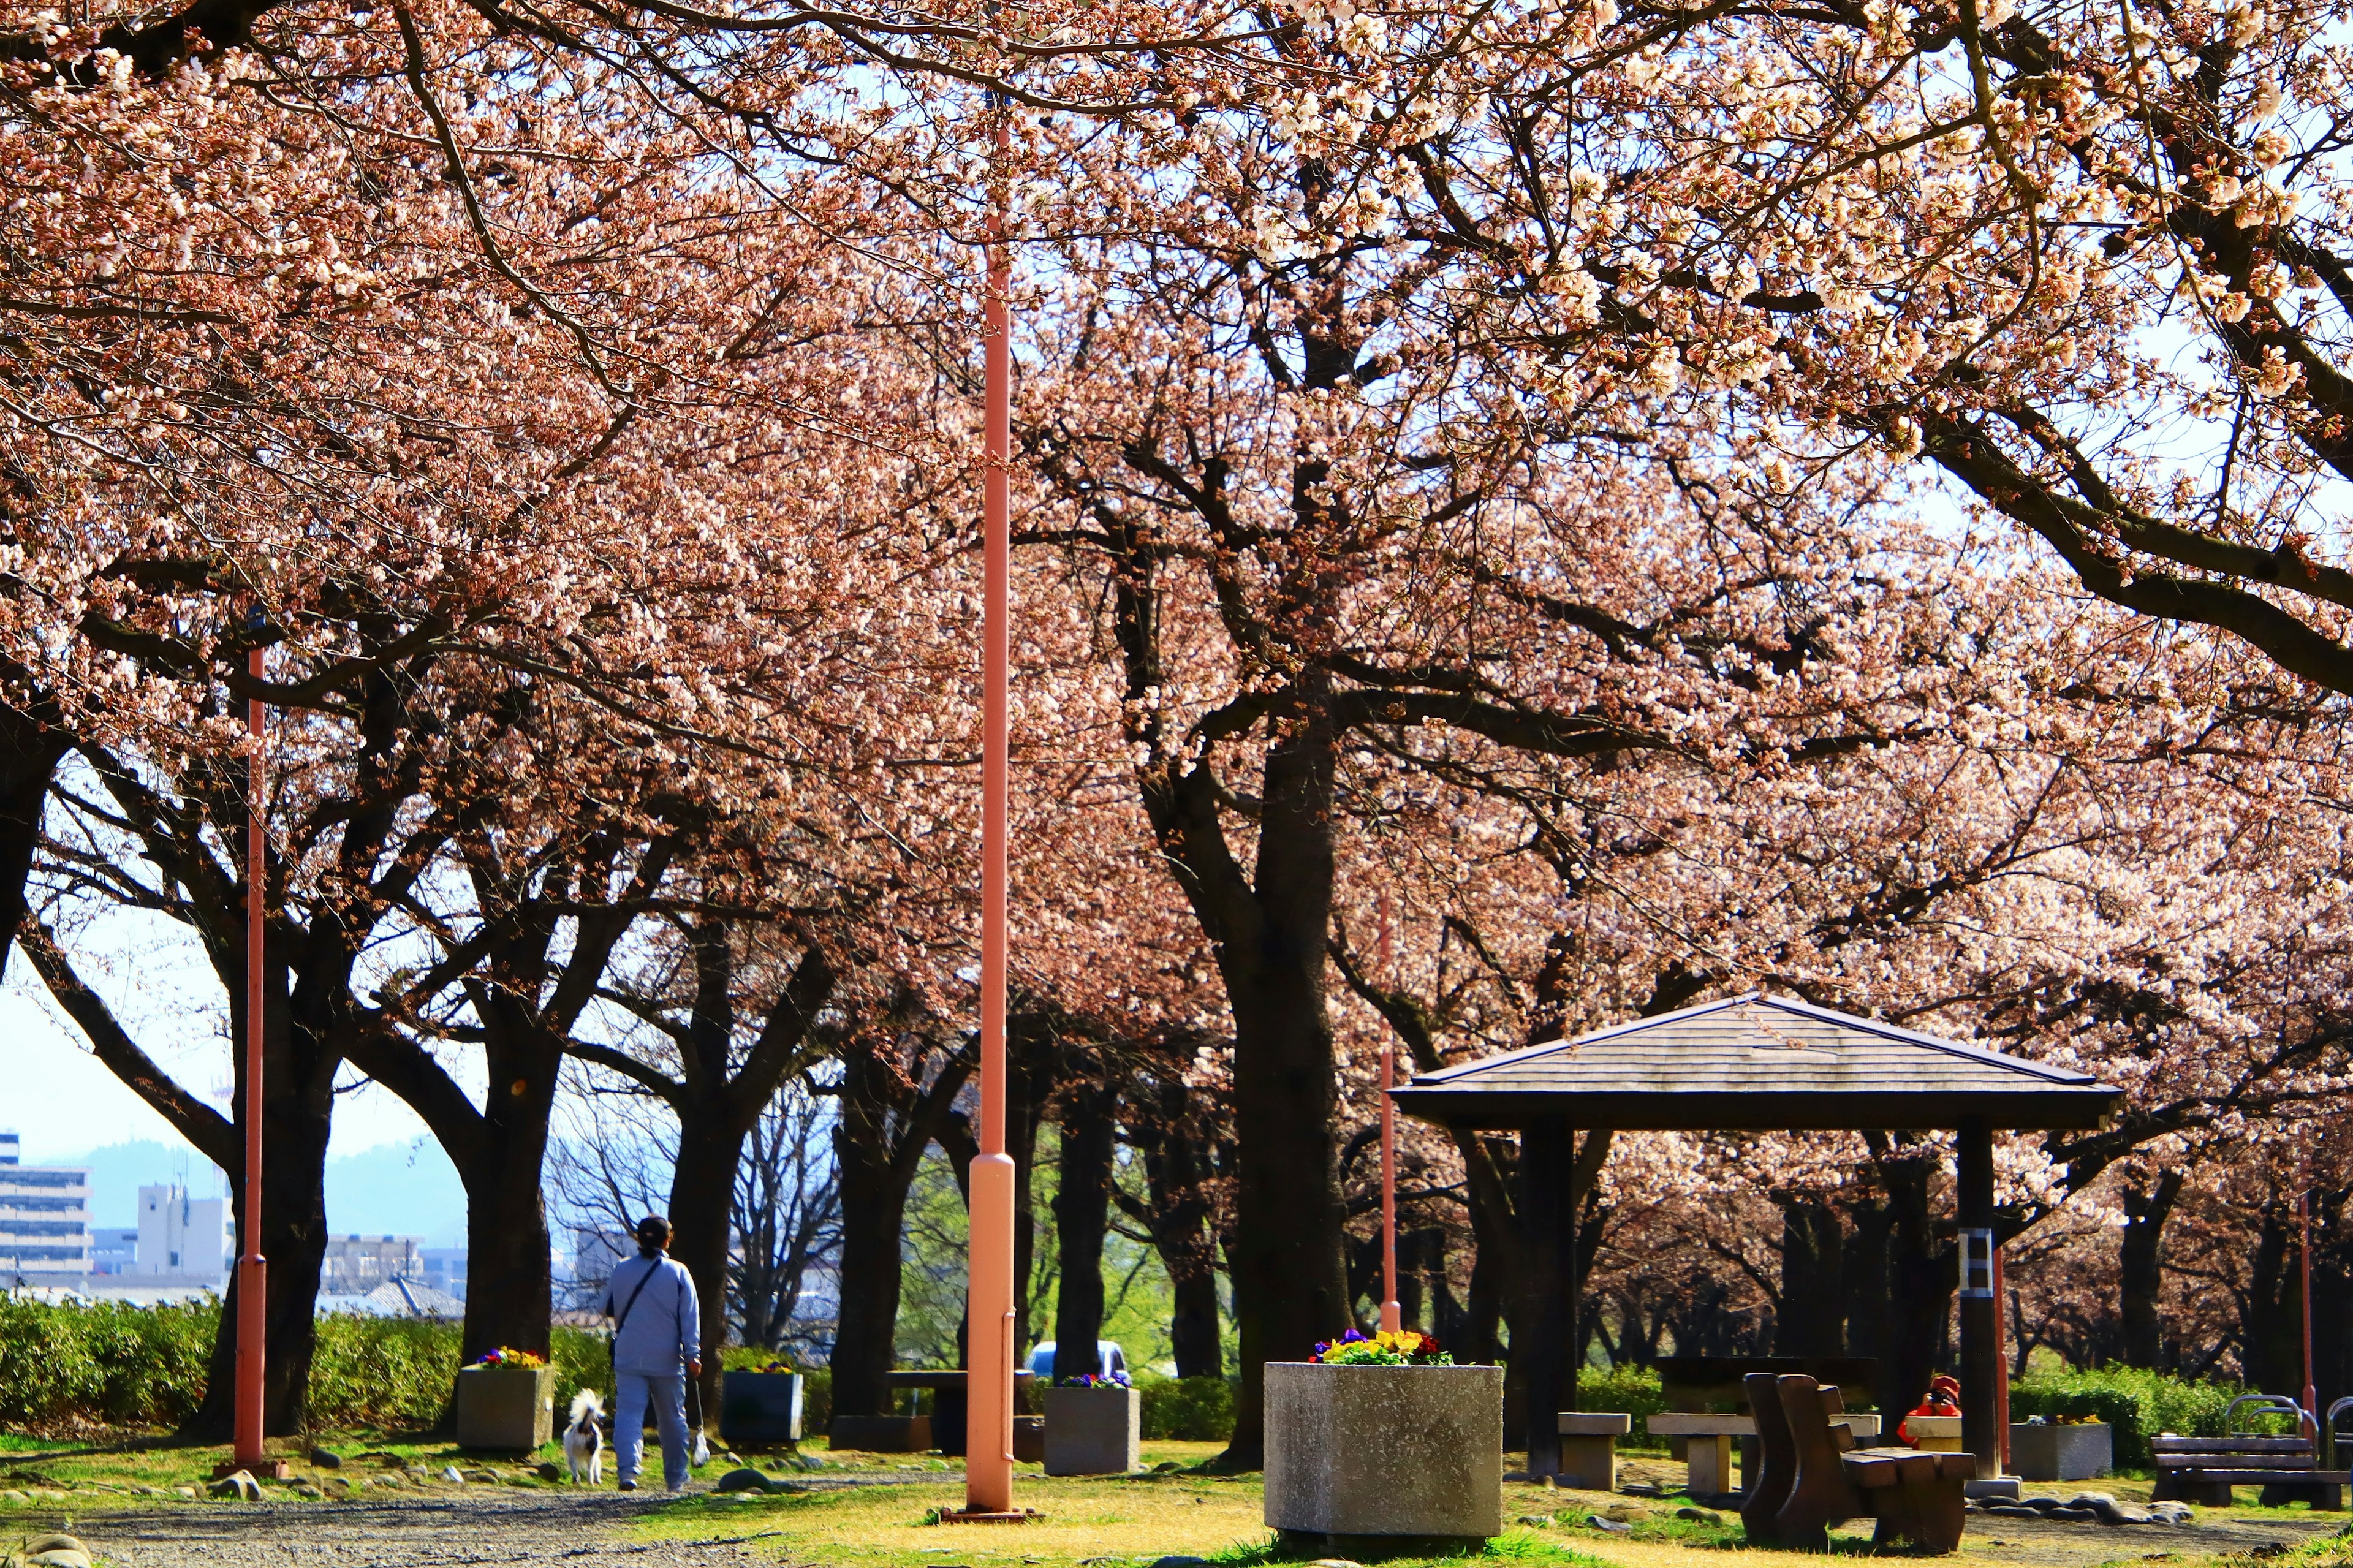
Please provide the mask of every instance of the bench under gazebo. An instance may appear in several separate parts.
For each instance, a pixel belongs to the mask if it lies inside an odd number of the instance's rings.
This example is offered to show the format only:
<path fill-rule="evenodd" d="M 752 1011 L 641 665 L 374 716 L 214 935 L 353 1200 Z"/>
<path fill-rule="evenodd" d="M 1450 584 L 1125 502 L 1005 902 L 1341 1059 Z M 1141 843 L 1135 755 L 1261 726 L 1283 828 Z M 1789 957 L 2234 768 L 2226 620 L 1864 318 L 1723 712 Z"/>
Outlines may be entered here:
<path fill-rule="evenodd" d="M 1998 1305 L 1990 1284 L 1995 1219 L 1993 1131 L 2088 1130 L 2106 1123 L 2123 1093 L 2085 1075 L 1788 999 L 1753 993 L 1416 1077 L 1390 1093 L 1403 1111 L 1451 1128 L 1522 1132 L 1519 1178 L 1529 1287 L 1542 1309 L 1527 1376 L 1527 1469 L 1532 1476 L 1558 1473 L 1560 1415 L 1578 1411 L 1573 1331 L 1577 1319 L 1574 1259 L 1576 1201 L 1599 1171 L 1599 1131 L 1954 1131 L 1957 1135 L 1957 1216 L 1961 1236 L 1959 1342 L 1963 1443 L 1983 1477 L 1997 1475 Z"/>

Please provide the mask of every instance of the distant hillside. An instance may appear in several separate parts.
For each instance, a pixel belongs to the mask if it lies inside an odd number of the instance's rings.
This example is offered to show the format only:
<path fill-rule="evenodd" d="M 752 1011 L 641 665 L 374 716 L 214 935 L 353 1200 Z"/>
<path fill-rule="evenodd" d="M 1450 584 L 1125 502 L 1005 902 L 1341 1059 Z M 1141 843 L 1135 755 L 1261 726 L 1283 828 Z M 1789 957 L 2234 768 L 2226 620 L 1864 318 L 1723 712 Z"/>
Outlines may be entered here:
<path fill-rule="evenodd" d="M 324 1174 L 329 1226 L 334 1233 L 417 1236 L 428 1246 L 463 1245 L 467 1209 L 462 1184 L 438 1145 L 428 1140 L 388 1144 L 330 1161 Z M 221 1173 L 185 1145 L 144 1141 L 116 1144 L 42 1163 L 91 1168 L 94 1225 L 104 1228 L 129 1227 L 136 1224 L 136 1194 L 140 1185 L 185 1182 L 201 1197 L 227 1191 Z"/>

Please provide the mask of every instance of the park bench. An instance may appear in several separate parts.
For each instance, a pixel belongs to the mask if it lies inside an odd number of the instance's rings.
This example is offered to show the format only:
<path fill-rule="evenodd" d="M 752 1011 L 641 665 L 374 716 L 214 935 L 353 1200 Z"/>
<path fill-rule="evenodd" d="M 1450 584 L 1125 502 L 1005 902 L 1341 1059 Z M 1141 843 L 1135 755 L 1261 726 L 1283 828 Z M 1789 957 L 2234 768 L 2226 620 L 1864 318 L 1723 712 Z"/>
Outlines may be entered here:
<path fill-rule="evenodd" d="M 1958 1545 L 1966 1520 L 1965 1483 L 1976 1474 L 1973 1456 L 1896 1448 L 1854 1449 L 1852 1433 L 1841 1422 L 1844 1403 L 1839 1390 L 1800 1374 L 1753 1373 L 1745 1380 L 1763 1461 L 1741 1510 L 1746 1533 L 1753 1542 L 1805 1550 L 1825 1550 L 1830 1525 L 1865 1516 L 1875 1520 L 1874 1545 L 1909 1542 L 1932 1553 L 1952 1552 Z"/>
<path fill-rule="evenodd" d="M 2261 1486 L 2261 1503 L 2278 1507 L 2301 1499 L 2318 1510 L 2341 1510 L 2348 1471 L 2320 1468 L 2316 1442 L 2305 1432 L 2306 1415 L 2295 1402 L 2281 1395 L 2248 1394 L 2233 1399 L 2226 1410 L 2222 1436 L 2200 1438 L 2161 1435 L 2149 1442 L 2158 1473 L 2151 1500 L 2176 1500 L 2213 1507 L 2230 1507 L 2234 1485 Z M 2295 1436 L 2274 1436 L 2242 1429 L 2240 1424 L 2266 1415 L 2289 1416 L 2298 1423 Z"/>
<path fill-rule="evenodd" d="M 1694 1498 L 1727 1497 L 1741 1489 L 1734 1481 L 1733 1444 L 1736 1438 L 1743 1443 L 1741 1472 L 1744 1479 L 1759 1468 L 1754 1447 L 1757 1426 L 1749 1415 L 1670 1411 L 1648 1416 L 1645 1428 L 1650 1435 L 1683 1442 L 1687 1474 L 1686 1490 Z M 1845 1426 L 1859 1446 L 1877 1439 L 1881 1429 L 1880 1418 L 1875 1413 L 1846 1413 L 1833 1423 Z"/>

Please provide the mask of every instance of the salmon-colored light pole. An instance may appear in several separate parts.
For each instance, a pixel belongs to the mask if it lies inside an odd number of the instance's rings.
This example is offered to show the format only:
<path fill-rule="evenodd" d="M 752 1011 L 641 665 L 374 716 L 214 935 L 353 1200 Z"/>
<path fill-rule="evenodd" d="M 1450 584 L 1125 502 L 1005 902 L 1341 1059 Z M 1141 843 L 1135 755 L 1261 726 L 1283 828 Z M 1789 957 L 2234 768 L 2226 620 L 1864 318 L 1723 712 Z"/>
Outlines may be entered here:
<path fill-rule="evenodd" d="M 993 170 L 985 285 L 986 460 L 984 474 L 985 553 L 982 912 L 978 1153 L 970 1164 L 967 1352 L 966 1515 L 976 1518 L 1011 1515 L 1014 1337 L 1013 1259 L 1014 1163 L 1006 1152 L 1007 855 L 1008 784 L 1009 531 L 1008 463 L 1010 440 L 1009 258 L 1005 232 L 1001 162 L 1009 140 L 1001 104 L 992 133 L 999 167 Z"/>
<path fill-rule="evenodd" d="M 1390 1095 L 1394 1073 L 1394 1052 L 1392 1032 L 1384 1031 L 1381 1054 L 1380 1089 L 1383 1263 L 1383 1298 L 1380 1309 L 1380 1329 L 1392 1333 L 1401 1330 L 1401 1308 L 1398 1298 L 1395 1183 L 1395 1108 Z M 1393 992 L 1396 984 L 1393 933 L 1388 896 L 1384 892 L 1379 899 L 1380 932 L 1384 967 Z"/>
<path fill-rule="evenodd" d="M 2306 1184 L 2299 1195 L 2302 1344 L 2304 1375 L 2302 1395 L 2305 1417 L 2313 1436 L 2318 1435 L 2318 1417 L 2314 1358 L 2312 1316 L 2310 1207 L 2309 1173 L 2307 1169 Z"/>
<path fill-rule="evenodd" d="M 238 1312 L 235 1367 L 234 1454 L 237 1467 L 258 1472 L 264 1464 L 264 1394 L 266 1310 L 266 1263 L 261 1252 L 260 1227 L 263 1159 L 264 969 L 266 882 L 266 781 L 263 759 L 264 706 L 259 697 L 248 700 L 248 723 L 254 748 L 248 769 L 248 819 L 246 854 L 247 993 L 244 1020 L 244 1175 L 239 1209 L 241 1233 L 237 1280 Z M 248 672 L 258 684 L 265 676 L 265 654 L 259 645 L 248 653 Z"/>

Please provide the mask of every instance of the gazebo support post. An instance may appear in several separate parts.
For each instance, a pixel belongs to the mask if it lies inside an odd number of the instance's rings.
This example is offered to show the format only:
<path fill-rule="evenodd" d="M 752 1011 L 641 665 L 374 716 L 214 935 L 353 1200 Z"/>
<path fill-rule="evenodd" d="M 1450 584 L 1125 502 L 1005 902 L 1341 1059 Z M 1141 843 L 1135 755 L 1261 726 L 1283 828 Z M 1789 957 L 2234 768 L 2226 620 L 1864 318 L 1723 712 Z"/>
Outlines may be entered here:
<path fill-rule="evenodd" d="M 2001 1474 L 1998 1428 L 2000 1393 L 1999 1302 L 1989 1280 L 1983 1294 L 1963 1289 L 1958 1300 L 1959 1354 L 1964 1449 L 1975 1456 L 1978 1478 L 1987 1479 Z M 1957 1128 L 1957 1209 L 1964 1250 L 1971 1231 L 1991 1232 L 1995 1226 L 1995 1189 L 1990 1124 L 1981 1119 L 1971 1119 Z"/>
<path fill-rule="evenodd" d="M 1578 1312 L 1573 1184 L 1576 1168 L 1576 1131 L 1564 1118 L 1543 1118 L 1523 1129 L 1519 1166 L 1524 1246 L 1523 1307 L 1516 1329 L 1525 1331 L 1530 1342 L 1523 1348 L 1515 1331 L 1513 1355 L 1525 1358 L 1527 1473 L 1532 1479 L 1558 1474 L 1560 1457 L 1558 1414 L 1577 1409 L 1577 1369 L 1572 1350 Z"/>

